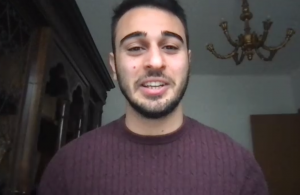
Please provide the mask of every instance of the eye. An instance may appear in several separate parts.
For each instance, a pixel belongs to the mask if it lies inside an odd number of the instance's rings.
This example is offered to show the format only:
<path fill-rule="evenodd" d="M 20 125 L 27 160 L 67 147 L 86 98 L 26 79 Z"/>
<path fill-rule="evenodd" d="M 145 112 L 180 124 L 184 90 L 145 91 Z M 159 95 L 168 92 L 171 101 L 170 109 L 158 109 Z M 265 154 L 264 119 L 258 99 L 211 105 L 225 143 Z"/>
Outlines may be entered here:
<path fill-rule="evenodd" d="M 143 50 L 143 48 L 141 47 L 131 47 L 133 48 L 129 48 L 128 51 L 133 52 L 137 52 Z"/>
<path fill-rule="evenodd" d="M 178 48 L 174 46 L 170 45 L 165 46 L 163 48 L 167 50 L 177 50 Z"/>
<path fill-rule="evenodd" d="M 178 53 L 178 49 L 179 51 L 178 47 L 171 45 L 165 45 L 163 48 L 164 52 L 170 54 L 174 54 Z"/>

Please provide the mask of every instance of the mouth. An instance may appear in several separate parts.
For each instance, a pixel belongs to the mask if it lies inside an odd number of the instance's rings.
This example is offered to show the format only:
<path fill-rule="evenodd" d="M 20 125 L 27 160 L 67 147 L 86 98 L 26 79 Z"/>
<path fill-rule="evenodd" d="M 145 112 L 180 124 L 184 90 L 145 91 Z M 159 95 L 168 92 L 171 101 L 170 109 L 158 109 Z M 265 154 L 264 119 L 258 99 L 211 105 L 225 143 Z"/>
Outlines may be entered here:
<path fill-rule="evenodd" d="M 148 96 L 162 96 L 168 90 L 169 86 L 169 84 L 165 81 L 146 81 L 141 84 L 141 90 L 143 95 Z"/>
<path fill-rule="evenodd" d="M 146 82 L 142 84 L 142 87 L 145 87 L 151 89 L 158 89 L 167 85 L 167 83 L 163 82 L 153 81 L 155 82 Z"/>

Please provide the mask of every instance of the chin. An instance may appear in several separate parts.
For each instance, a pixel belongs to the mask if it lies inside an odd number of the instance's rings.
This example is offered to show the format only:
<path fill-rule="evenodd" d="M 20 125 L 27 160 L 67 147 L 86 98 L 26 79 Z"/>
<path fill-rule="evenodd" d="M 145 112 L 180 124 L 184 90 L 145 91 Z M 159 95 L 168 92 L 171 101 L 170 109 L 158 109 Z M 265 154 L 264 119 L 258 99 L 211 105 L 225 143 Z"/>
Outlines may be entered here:
<path fill-rule="evenodd" d="M 139 105 L 143 105 L 143 106 L 148 108 L 151 109 L 167 107 L 167 106 L 170 102 L 170 98 L 168 98 L 156 96 L 157 97 L 146 97 L 148 98 L 143 97 L 143 99 L 136 99 L 136 101 Z"/>
<path fill-rule="evenodd" d="M 129 101 L 129 102 L 131 106 L 136 112 L 140 114 L 144 117 L 150 119 L 158 119 L 163 118 L 167 116 L 173 112 L 178 106 L 179 105 L 179 101 L 174 100 L 172 101 L 168 101 L 171 99 L 167 99 L 165 98 L 161 100 L 152 101 L 154 100 L 147 100 L 136 102 L 138 101 Z"/>
<path fill-rule="evenodd" d="M 138 94 L 138 97 L 134 97 L 134 98 L 136 101 L 140 101 L 144 103 L 155 102 L 159 102 L 161 103 L 166 102 L 171 99 L 174 99 L 171 94 L 166 93 L 162 95 L 152 96 L 146 96 L 143 94 Z"/>
<path fill-rule="evenodd" d="M 163 96 L 146 97 L 141 93 L 138 92 L 130 94 L 128 90 L 125 89 L 127 88 L 120 87 L 121 91 L 132 109 L 145 118 L 152 119 L 160 119 L 166 117 L 174 111 L 178 106 L 183 96 L 183 93 L 177 96 L 175 94 L 173 95 L 167 93 L 163 94 Z"/>

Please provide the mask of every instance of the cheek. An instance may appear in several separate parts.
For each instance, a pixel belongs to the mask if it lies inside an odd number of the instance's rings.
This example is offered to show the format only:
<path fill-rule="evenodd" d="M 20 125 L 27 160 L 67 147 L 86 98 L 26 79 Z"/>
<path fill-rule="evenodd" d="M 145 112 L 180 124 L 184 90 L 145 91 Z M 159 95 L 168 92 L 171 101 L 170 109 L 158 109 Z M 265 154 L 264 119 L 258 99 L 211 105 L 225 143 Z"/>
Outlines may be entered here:
<path fill-rule="evenodd" d="M 129 74 L 131 75 L 129 76 L 133 76 L 137 73 L 138 69 L 138 66 L 136 65 L 131 65 L 127 66 L 126 70 L 128 73 Z"/>
<path fill-rule="evenodd" d="M 179 75 L 177 76 L 181 75 L 180 76 L 187 71 L 189 64 L 186 58 L 175 58 L 177 59 L 173 59 L 171 63 L 170 68 L 174 75 Z"/>
<path fill-rule="evenodd" d="M 123 56 L 122 54 L 118 60 L 122 65 L 127 72 L 130 72 L 135 71 L 139 68 L 140 60 L 135 58 L 130 58 L 132 57 L 127 56 L 124 54 Z"/>
<path fill-rule="evenodd" d="M 134 83 L 138 76 L 137 77 L 139 67 L 135 64 L 133 65 L 129 63 L 125 63 L 123 62 L 118 64 L 118 72 L 122 80 L 129 85 L 133 85 L 131 84 Z"/>
<path fill-rule="evenodd" d="M 128 75 L 129 76 L 133 78 L 134 78 L 139 71 L 140 70 L 140 66 L 137 60 L 130 60 L 128 63 L 124 64 L 126 67 L 126 71 Z"/>

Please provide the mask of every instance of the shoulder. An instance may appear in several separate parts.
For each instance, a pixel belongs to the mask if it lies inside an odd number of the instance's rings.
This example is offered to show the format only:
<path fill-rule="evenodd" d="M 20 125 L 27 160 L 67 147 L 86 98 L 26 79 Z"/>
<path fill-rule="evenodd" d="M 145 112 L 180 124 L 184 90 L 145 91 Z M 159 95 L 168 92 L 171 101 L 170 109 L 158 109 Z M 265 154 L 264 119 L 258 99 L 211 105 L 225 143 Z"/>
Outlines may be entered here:
<path fill-rule="evenodd" d="M 110 143 L 119 136 L 120 132 L 118 127 L 119 123 L 119 119 L 112 122 L 98 128 L 85 133 L 78 138 L 73 140 L 65 145 L 60 149 L 57 152 L 54 156 L 51 161 L 56 164 L 55 162 L 61 160 L 65 164 L 72 164 L 75 162 L 80 162 L 83 158 L 88 158 L 99 152 L 103 151 L 103 148 L 107 148 Z"/>
<path fill-rule="evenodd" d="M 192 137 L 196 147 L 200 149 L 197 150 L 200 151 L 198 155 L 204 156 L 209 162 L 209 164 L 213 164 L 217 165 L 217 169 L 222 169 L 223 173 L 230 175 L 234 180 L 233 182 L 243 185 L 250 190 L 255 190 L 260 189 L 265 192 L 266 191 L 266 186 L 263 172 L 260 166 L 256 160 L 254 154 L 250 151 L 234 140 L 228 135 L 213 128 L 207 126 L 193 119 L 189 118 L 191 125 L 190 137 Z M 260 193 L 263 194 L 267 193 Z"/>
<path fill-rule="evenodd" d="M 251 151 L 250 151 L 244 147 L 239 143 L 225 133 L 213 128 L 203 124 L 196 120 L 191 118 L 188 118 L 190 124 L 191 130 L 189 131 L 190 137 L 194 137 L 195 141 L 198 143 L 198 147 L 205 148 L 207 152 L 212 152 L 219 158 L 225 158 L 229 161 L 234 161 L 237 163 L 241 163 L 245 164 L 251 161 L 256 165 L 254 156 Z"/>
<path fill-rule="evenodd" d="M 112 122 L 85 133 L 78 138 L 63 146 L 60 152 L 63 153 L 76 153 L 76 151 L 81 149 L 90 150 L 91 148 L 100 147 L 104 145 L 109 141 L 113 139 L 118 136 L 119 136 L 120 130 L 119 126 L 118 128 L 119 123 L 119 119 L 112 121 Z"/>
<path fill-rule="evenodd" d="M 107 146 L 110 141 L 111 140 L 118 136 L 118 125 L 119 119 L 118 119 L 106 125 L 86 133 L 62 147 L 62 148 L 58 150 L 48 164 L 44 172 L 43 177 L 43 183 L 46 184 L 52 180 L 57 178 L 57 181 L 63 181 L 64 177 L 72 175 L 74 171 L 78 171 L 83 166 L 88 164 L 87 162 L 92 159 L 102 151 L 104 151 L 103 148 L 107 148 L 110 146 Z"/>
<path fill-rule="evenodd" d="M 90 131 L 84 134 L 80 137 L 68 143 L 56 152 L 48 164 L 44 174 L 44 178 L 53 178 L 54 173 L 61 176 L 64 175 L 68 175 L 78 168 L 88 163 L 85 163 L 92 159 L 96 156 L 102 155 L 101 152 L 106 151 L 107 148 L 109 148 L 109 144 L 111 140 L 118 136 L 118 132 L 120 132 L 118 127 L 119 119 L 118 119 L 108 124 L 98 128 Z"/>
<path fill-rule="evenodd" d="M 191 130 L 190 133 L 195 135 L 197 137 L 202 141 L 207 143 L 229 147 L 241 149 L 244 149 L 244 147 L 240 144 L 234 140 L 228 135 L 227 134 L 216 129 L 208 126 L 192 118 L 187 117 L 190 124 L 189 126 Z"/>

